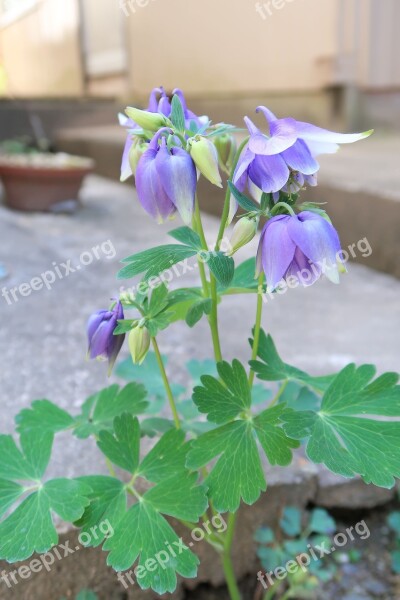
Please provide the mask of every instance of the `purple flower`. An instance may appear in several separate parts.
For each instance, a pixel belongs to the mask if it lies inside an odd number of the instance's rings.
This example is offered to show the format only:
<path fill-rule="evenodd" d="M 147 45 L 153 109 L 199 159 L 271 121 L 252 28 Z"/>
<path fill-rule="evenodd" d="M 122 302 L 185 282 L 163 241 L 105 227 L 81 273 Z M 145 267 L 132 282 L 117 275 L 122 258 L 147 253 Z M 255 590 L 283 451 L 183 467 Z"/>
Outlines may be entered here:
<path fill-rule="evenodd" d="M 121 167 L 121 173 L 120 180 L 125 181 L 133 174 L 129 159 L 129 155 L 133 144 L 133 138 L 141 129 L 134 121 L 125 115 L 119 113 L 119 124 L 127 129 L 127 136 L 124 148 Z M 171 114 L 171 103 L 169 97 L 162 86 L 153 89 L 150 95 L 147 110 L 148 112 L 159 113 L 169 118 Z M 173 90 L 172 95 L 177 95 L 181 102 L 184 111 L 186 127 L 196 131 L 208 122 L 209 118 L 205 116 L 199 117 L 188 109 L 183 92 L 178 88 Z"/>
<path fill-rule="evenodd" d="M 124 314 L 122 304 L 118 301 L 111 310 L 99 310 L 92 314 L 87 323 L 88 349 L 88 356 L 92 359 L 97 358 L 109 361 L 109 366 L 108 374 L 110 375 L 114 364 L 124 341 L 125 335 L 114 335 L 114 331 L 118 324 L 118 320 L 124 319 Z"/>
<path fill-rule="evenodd" d="M 267 108 L 262 106 L 257 108 L 257 112 L 262 111 L 269 125 L 269 136 L 262 133 L 249 118 L 245 116 L 245 121 L 251 137 L 242 152 L 232 180 L 241 192 L 247 187 L 253 197 L 258 201 L 262 193 L 276 193 L 280 191 L 291 193 L 299 191 L 304 184 L 316 185 L 316 175 L 320 166 L 316 159 L 319 154 L 336 152 L 342 143 L 352 143 L 371 135 L 373 130 L 358 134 L 342 134 L 329 131 L 307 123 L 301 122 L 291 118 L 279 119 Z"/>
<path fill-rule="evenodd" d="M 341 247 L 338 235 L 335 229 L 329 221 L 317 214 L 309 211 L 304 211 L 297 215 L 281 215 L 271 218 L 264 227 L 261 236 L 257 256 L 257 268 L 258 274 L 263 269 L 266 277 L 268 291 L 273 291 L 282 280 L 287 280 L 290 276 L 294 277 L 305 286 L 311 285 L 324 274 L 334 283 L 339 283 L 339 270 L 343 269 L 340 258 Z"/>
<path fill-rule="evenodd" d="M 164 131 L 160 130 L 153 138 L 148 148 L 141 157 L 138 163 L 136 173 L 136 186 L 139 200 L 146 212 L 160 223 L 172 217 L 177 210 L 186 224 L 191 223 L 194 208 L 197 179 L 195 165 L 189 154 L 181 148 L 174 146 L 169 149 L 163 137 L 159 146 L 159 138 Z"/>

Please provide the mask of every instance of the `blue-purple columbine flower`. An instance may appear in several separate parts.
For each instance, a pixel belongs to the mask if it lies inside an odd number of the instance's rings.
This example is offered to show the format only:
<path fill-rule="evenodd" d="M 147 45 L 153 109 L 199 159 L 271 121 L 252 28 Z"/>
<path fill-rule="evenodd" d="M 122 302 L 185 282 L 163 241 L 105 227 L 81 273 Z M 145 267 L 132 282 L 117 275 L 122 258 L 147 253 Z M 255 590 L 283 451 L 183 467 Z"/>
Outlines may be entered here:
<path fill-rule="evenodd" d="M 281 215 L 271 218 L 264 227 L 261 236 L 257 256 L 257 272 L 265 271 L 268 292 L 276 289 L 279 283 L 292 277 L 305 286 L 311 285 L 324 274 L 334 283 L 339 283 L 339 271 L 344 269 L 341 259 L 341 249 L 339 237 L 335 229 L 329 221 L 314 212 L 304 211 L 297 215 Z"/>
<path fill-rule="evenodd" d="M 141 157 L 138 163 L 136 171 L 136 187 L 139 200 L 146 212 L 160 223 L 174 215 L 177 210 L 185 223 L 190 224 L 192 219 L 195 202 L 195 197 L 197 182 L 196 167 L 188 152 L 177 146 L 168 147 L 164 136 L 159 145 L 159 139 L 165 130 L 161 130 L 154 135 L 148 148 Z"/>
<path fill-rule="evenodd" d="M 118 324 L 118 320 L 124 319 L 124 314 L 122 304 L 118 301 L 111 310 L 101 310 L 97 311 L 90 316 L 87 325 L 88 347 L 88 356 L 92 359 L 96 358 L 108 360 L 109 365 L 108 374 L 110 375 L 114 364 L 123 344 L 125 336 L 124 334 L 118 335 L 114 335 L 114 331 Z"/>
<path fill-rule="evenodd" d="M 249 118 L 245 116 L 245 122 L 251 135 L 249 141 L 244 148 L 239 159 L 233 178 L 233 182 L 239 190 L 243 191 L 247 187 L 251 195 L 259 202 L 262 192 L 276 194 L 281 191 L 288 193 L 294 193 L 298 191 L 306 184 L 313 186 L 317 184 L 317 173 L 320 167 L 316 159 L 318 155 L 325 153 L 335 153 L 339 148 L 339 144 L 352 143 L 369 136 L 373 130 L 358 134 L 343 134 L 332 132 L 304 122 L 297 121 L 292 118 L 279 119 L 266 107 L 260 106 L 255 110 L 263 113 L 269 125 L 269 136 L 262 133 Z"/>
<path fill-rule="evenodd" d="M 129 159 L 129 154 L 132 147 L 135 134 L 142 129 L 130 118 L 120 113 L 119 116 L 119 124 L 127 129 L 127 136 L 124 148 L 121 167 L 121 172 L 120 181 L 125 181 L 133 174 Z M 171 114 L 171 103 L 169 97 L 162 86 L 153 89 L 150 95 L 148 105 L 146 109 L 148 112 L 159 113 L 169 118 Z M 177 95 L 181 102 L 185 118 L 185 123 L 187 128 L 196 131 L 206 124 L 209 119 L 205 116 L 199 117 L 187 108 L 186 100 L 183 93 L 179 88 L 174 88 L 172 95 Z"/>

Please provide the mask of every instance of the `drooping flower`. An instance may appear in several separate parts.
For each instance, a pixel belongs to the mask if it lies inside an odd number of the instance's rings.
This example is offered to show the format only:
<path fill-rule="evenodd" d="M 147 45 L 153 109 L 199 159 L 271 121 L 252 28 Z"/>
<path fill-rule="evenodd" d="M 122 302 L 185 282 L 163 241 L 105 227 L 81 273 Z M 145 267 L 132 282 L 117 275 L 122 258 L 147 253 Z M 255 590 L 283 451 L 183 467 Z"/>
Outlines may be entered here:
<path fill-rule="evenodd" d="M 121 175 L 120 180 L 125 181 L 133 174 L 129 158 L 133 142 L 140 131 L 147 126 L 150 131 L 156 131 L 157 129 L 168 125 L 167 120 L 171 114 L 171 102 L 169 97 L 162 86 L 153 89 L 150 95 L 147 109 L 144 111 L 134 108 L 127 107 L 128 116 L 119 113 L 119 124 L 127 129 L 127 137 L 123 153 L 121 168 Z M 209 120 L 207 116 L 198 116 L 187 108 L 186 100 L 182 91 L 178 88 L 173 90 L 172 95 L 177 95 L 181 102 L 185 118 L 185 128 L 196 131 L 205 125 Z M 160 115 L 152 117 L 151 114 Z"/>
<path fill-rule="evenodd" d="M 193 213 L 197 181 L 196 170 L 194 163 L 189 154 L 180 147 L 172 146 L 169 150 L 164 137 L 159 144 L 160 135 L 163 133 L 161 129 L 153 138 L 148 149 L 142 155 L 138 163 L 136 171 L 136 186 L 139 200 L 146 212 L 160 223 L 172 217 L 177 210 L 185 223 L 190 224 Z"/>
<path fill-rule="evenodd" d="M 124 319 L 124 314 L 122 305 L 120 301 L 116 302 L 111 310 L 100 310 L 91 315 L 87 324 L 88 348 L 88 356 L 92 359 L 96 358 L 104 360 L 108 360 L 109 366 L 108 374 L 110 375 L 116 359 L 123 344 L 125 336 L 124 334 L 118 335 L 114 335 L 114 331 L 117 327 L 118 321 Z"/>
<path fill-rule="evenodd" d="M 258 201 L 262 193 L 276 193 L 280 191 L 291 192 L 299 191 L 304 184 L 316 185 L 316 175 L 319 169 L 319 164 L 315 158 L 319 155 L 325 153 L 333 153 L 337 151 L 340 144 L 355 142 L 371 135 L 373 130 L 357 134 L 342 134 L 329 131 L 307 123 L 301 122 L 291 118 L 279 119 L 266 107 L 257 107 L 257 112 L 262 111 L 269 125 L 269 135 L 262 133 L 249 118 L 245 116 L 245 121 L 251 137 L 243 150 L 234 173 L 233 182 L 241 192 L 247 187 L 253 197 Z"/>
<path fill-rule="evenodd" d="M 264 227 L 261 236 L 257 256 L 257 272 L 264 270 L 268 291 L 273 291 L 282 280 L 286 280 L 291 276 L 295 278 L 305 286 L 311 285 L 324 274 L 334 283 L 339 283 L 339 272 L 343 269 L 340 259 L 341 246 L 337 232 L 331 223 L 320 215 L 310 211 L 304 211 L 297 215 L 281 215 L 271 218 Z"/>

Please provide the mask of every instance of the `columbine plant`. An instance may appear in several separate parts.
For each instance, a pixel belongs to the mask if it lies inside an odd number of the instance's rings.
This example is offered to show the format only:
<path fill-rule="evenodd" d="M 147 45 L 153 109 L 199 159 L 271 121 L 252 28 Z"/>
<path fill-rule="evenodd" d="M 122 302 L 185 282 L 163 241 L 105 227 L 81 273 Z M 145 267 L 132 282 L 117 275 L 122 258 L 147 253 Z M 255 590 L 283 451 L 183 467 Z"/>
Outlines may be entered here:
<path fill-rule="evenodd" d="M 136 379 L 121 390 L 115 384 L 90 397 L 75 417 L 46 400 L 36 401 L 16 417 L 19 444 L 10 436 L 0 436 L 0 558 L 11 562 L 26 559 L 35 552 L 45 552 L 58 541 L 52 513 L 88 532 L 107 519 L 114 535 L 95 538 L 108 554 L 107 563 L 117 571 L 133 569 L 139 586 L 161 594 L 174 591 L 178 574 L 189 579 L 196 576 L 199 560 L 193 550 L 183 545 L 167 517 L 173 517 L 190 529 L 208 522 L 219 513 L 226 513 L 227 529 L 223 532 L 206 529 L 206 540 L 220 556 L 232 600 L 241 598 L 230 557 L 236 519 L 241 503 L 254 504 L 267 487 L 262 462 L 263 454 L 271 465 L 289 466 L 294 450 L 303 444 L 308 458 L 345 477 L 361 476 L 366 483 L 391 488 L 400 474 L 400 391 L 397 374 L 387 373 L 375 378 L 375 367 L 349 365 L 339 373 L 318 378 L 282 361 L 271 338 L 261 328 L 263 293 L 274 293 L 283 282 L 295 277 L 309 285 L 324 275 L 336 283 L 343 268 L 338 235 L 325 211 L 315 204 L 299 201 L 305 187 L 317 185 L 318 154 L 337 151 L 338 144 L 356 142 L 372 132 L 345 136 L 291 119 L 279 119 L 263 106 L 259 108 L 267 120 L 267 134 L 245 119 L 249 134 L 236 149 L 232 125 L 214 124 L 188 110 L 182 91 L 175 90 L 171 99 L 161 87 L 152 92 L 147 111 L 129 108 L 119 122 L 128 130 L 120 179 L 135 175 L 138 198 L 145 211 L 158 222 L 180 217 L 184 224 L 170 232 L 176 242 L 147 249 L 124 259 L 118 279 L 141 277 L 134 294 L 123 294 L 88 320 L 89 357 L 106 358 L 111 369 L 127 335 L 132 359 L 130 372 Z M 157 341 L 158 333 L 182 318 L 192 328 L 203 316 L 209 322 L 215 362 L 197 365 L 200 377 L 188 401 L 181 398 L 183 390 L 169 381 Z M 93 436 L 110 469 L 110 476 L 98 475 L 47 480 L 45 475 L 55 433 L 69 429 L 79 438 Z M 255 294 L 257 305 L 248 365 L 224 361 L 217 316 L 226 294 Z M 217 240 L 207 239 L 203 229 L 197 186 L 200 175 L 221 188 L 221 171 L 229 177 Z M 171 289 L 164 283 L 163 272 L 190 258 L 198 260 L 200 286 Z M 256 235 L 260 219 L 264 221 L 257 257 L 235 266 L 233 255 Z M 234 227 L 229 251 L 222 251 L 221 242 L 240 205 L 244 212 Z M 140 454 L 141 438 L 147 436 L 159 438 L 145 457 Z M 275 396 L 254 379 L 277 384 Z M 165 396 L 169 400 L 171 419 L 160 413 Z M 169 557 L 161 563 L 154 558 L 167 548 Z M 153 365 L 159 368 L 160 379 L 154 376 Z M 127 364 L 118 372 L 126 375 Z"/>

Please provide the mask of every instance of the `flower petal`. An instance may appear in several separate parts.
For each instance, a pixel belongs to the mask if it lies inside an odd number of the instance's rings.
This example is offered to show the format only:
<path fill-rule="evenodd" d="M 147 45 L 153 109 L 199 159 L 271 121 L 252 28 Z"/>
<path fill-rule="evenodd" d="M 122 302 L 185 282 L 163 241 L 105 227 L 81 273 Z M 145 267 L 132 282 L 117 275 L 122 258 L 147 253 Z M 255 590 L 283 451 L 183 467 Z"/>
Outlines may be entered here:
<path fill-rule="evenodd" d="M 156 159 L 157 153 L 156 149 L 150 148 L 144 152 L 138 163 L 136 174 L 136 187 L 140 203 L 147 212 L 160 223 L 171 216 L 175 212 L 176 207 L 166 193 L 161 183 L 157 169 Z"/>
<path fill-rule="evenodd" d="M 288 232 L 292 240 L 311 261 L 319 266 L 325 273 L 325 269 L 337 268 L 337 254 L 341 248 L 339 238 L 337 233 L 333 226 L 326 220 L 317 214 L 309 211 L 305 211 L 294 217 L 292 217 L 287 227 Z"/>
<path fill-rule="evenodd" d="M 308 140 L 316 142 L 339 144 L 352 143 L 370 136 L 374 130 L 370 130 L 365 132 L 352 134 L 343 134 L 330 131 L 305 122 L 295 121 L 295 130 L 298 137 L 308 141 Z"/>
<path fill-rule="evenodd" d="M 293 146 L 282 152 L 282 156 L 290 168 L 305 175 L 311 175 L 315 173 L 319 170 L 319 164 L 313 157 L 305 142 L 301 140 L 297 140 Z"/>
<path fill-rule="evenodd" d="M 333 154 L 337 152 L 340 148 L 339 144 L 334 143 L 324 142 L 318 142 L 310 140 L 307 140 L 307 146 L 311 154 L 314 158 L 322 154 Z"/>
<path fill-rule="evenodd" d="M 291 217 L 283 215 L 275 217 L 268 221 L 263 230 L 261 255 L 263 268 L 266 276 L 268 290 L 271 291 L 275 289 L 277 285 L 285 275 L 287 270 L 292 262 L 295 254 L 296 246 L 287 232 L 287 224 Z"/>
<path fill-rule="evenodd" d="M 238 187 L 239 180 L 245 172 L 250 164 L 255 158 L 255 154 L 249 150 L 248 143 L 243 149 L 240 155 L 233 177 L 233 183 Z"/>
<path fill-rule="evenodd" d="M 272 156 L 256 156 L 248 168 L 249 177 L 257 187 L 259 187 L 263 192 L 268 193 L 279 191 L 287 182 L 290 174 L 289 169 L 283 159 L 280 155 L 276 155 Z"/>
<path fill-rule="evenodd" d="M 163 188 L 165 192 L 177 209 L 183 221 L 187 224 L 191 224 L 194 209 L 197 181 L 196 168 L 193 161 L 188 153 L 184 150 L 180 148 L 174 147 L 169 152 L 164 139 L 156 159 L 157 171 Z"/>
<path fill-rule="evenodd" d="M 123 182 L 127 180 L 133 173 L 131 168 L 129 158 L 129 154 L 133 144 L 133 139 L 128 133 L 126 140 L 123 153 L 121 167 L 120 181 Z"/>

